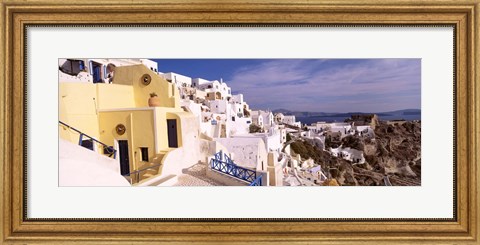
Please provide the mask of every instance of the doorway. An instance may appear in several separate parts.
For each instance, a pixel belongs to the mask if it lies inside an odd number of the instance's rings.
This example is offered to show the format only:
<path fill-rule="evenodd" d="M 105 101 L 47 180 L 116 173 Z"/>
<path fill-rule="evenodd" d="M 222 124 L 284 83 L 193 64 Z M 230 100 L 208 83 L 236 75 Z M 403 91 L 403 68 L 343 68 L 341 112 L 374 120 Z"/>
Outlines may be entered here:
<path fill-rule="evenodd" d="M 177 128 L 177 123 L 176 119 L 167 119 L 168 137 L 168 142 L 169 148 L 178 148 Z"/>
<path fill-rule="evenodd" d="M 119 147 L 119 151 L 120 169 L 121 175 L 126 175 L 130 173 L 129 166 L 129 158 L 128 141 L 126 140 L 119 140 L 118 143 Z"/>
<path fill-rule="evenodd" d="M 91 61 L 90 62 L 91 70 L 90 74 L 92 75 L 93 79 L 93 83 L 101 83 L 103 82 L 102 77 L 102 64 Z"/>

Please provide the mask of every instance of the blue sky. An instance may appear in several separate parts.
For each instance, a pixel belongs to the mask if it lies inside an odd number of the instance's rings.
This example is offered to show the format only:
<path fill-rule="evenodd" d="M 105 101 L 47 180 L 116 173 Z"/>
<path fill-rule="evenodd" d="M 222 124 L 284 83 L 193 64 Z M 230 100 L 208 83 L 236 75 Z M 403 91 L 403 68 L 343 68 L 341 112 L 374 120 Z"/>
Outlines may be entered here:
<path fill-rule="evenodd" d="M 252 109 L 285 109 L 297 111 L 328 112 L 380 112 L 404 109 L 421 109 L 421 59 L 415 59 L 154 59 L 158 64 L 159 72 L 173 72 L 195 78 L 199 77 L 209 80 L 218 80 L 222 78 L 232 89 L 233 94 L 242 93 Z"/>

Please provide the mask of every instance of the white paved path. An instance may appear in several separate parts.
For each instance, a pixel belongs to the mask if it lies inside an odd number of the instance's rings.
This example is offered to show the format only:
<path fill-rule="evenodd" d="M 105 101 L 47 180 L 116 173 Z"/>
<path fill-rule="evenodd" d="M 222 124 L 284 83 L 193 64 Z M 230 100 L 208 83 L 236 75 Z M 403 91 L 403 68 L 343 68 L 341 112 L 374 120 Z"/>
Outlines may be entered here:
<path fill-rule="evenodd" d="M 175 186 L 222 186 L 222 184 L 214 180 L 207 177 L 206 174 L 206 170 L 207 166 L 205 164 L 199 163 L 194 165 L 189 168 L 182 170 L 183 174 L 178 176 L 178 182 L 172 185 Z"/>

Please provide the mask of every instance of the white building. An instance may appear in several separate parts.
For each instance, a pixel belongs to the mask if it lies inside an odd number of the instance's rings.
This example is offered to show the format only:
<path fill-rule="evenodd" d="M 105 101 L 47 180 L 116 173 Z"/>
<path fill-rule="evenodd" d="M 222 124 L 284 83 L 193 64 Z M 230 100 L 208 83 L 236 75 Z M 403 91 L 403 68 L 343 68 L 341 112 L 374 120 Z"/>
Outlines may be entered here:
<path fill-rule="evenodd" d="M 375 134 L 374 131 L 370 125 L 365 125 L 367 126 L 355 126 L 355 127 L 357 134 L 357 135 L 370 138 L 375 138 Z"/>
<path fill-rule="evenodd" d="M 66 82 L 80 82 L 103 83 L 111 83 L 114 78 L 115 67 L 135 65 L 142 64 L 153 71 L 158 73 L 158 67 L 156 62 L 148 59 L 58 59 L 59 73 L 59 81 Z"/>
<path fill-rule="evenodd" d="M 261 116 L 260 111 L 255 111 L 253 109 L 251 113 L 252 123 L 262 128 L 264 127 L 264 123 L 262 115 Z"/>
<path fill-rule="evenodd" d="M 192 86 L 198 88 L 200 88 L 200 85 L 207 84 L 205 83 L 210 83 L 211 81 L 205 79 L 199 78 L 193 78 L 192 81 Z"/>
<path fill-rule="evenodd" d="M 282 123 L 284 119 L 284 115 L 281 113 L 276 113 L 274 116 L 274 118 L 275 122 L 280 123 Z"/>
<path fill-rule="evenodd" d="M 293 125 L 296 121 L 296 119 L 294 115 L 285 115 L 283 118 L 282 122 L 286 124 Z"/>
<path fill-rule="evenodd" d="M 286 130 L 282 128 L 279 128 L 271 127 L 268 132 L 264 133 L 245 134 L 241 134 L 232 136 L 234 138 L 258 138 L 263 140 L 265 144 L 265 148 L 267 152 L 271 152 L 273 151 L 279 153 L 280 153 L 281 150 L 286 140 Z"/>
<path fill-rule="evenodd" d="M 229 114 L 229 115 L 226 116 L 230 116 L 231 109 L 231 105 L 225 100 L 212 100 L 207 103 L 211 111 L 211 112 L 215 113 L 226 114 L 228 110 Z"/>
<path fill-rule="evenodd" d="M 298 127 L 300 128 L 301 126 L 301 122 L 296 122 L 296 119 L 294 115 L 284 115 L 280 113 L 279 113 L 275 115 L 275 121 L 280 122 L 278 123 L 283 123 L 288 125 Z"/>
<path fill-rule="evenodd" d="M 262 128 L 267 130 L 274 126 L 274 117 L 272 112 L 268 111 L 259 110 L 255 111 L 256 110 L 252 110 L 251 115 L 253 122 L 254 123 L 255 123 Z"/>
<path fill-rule="evenodd" d="M 214 139 L 221 144 L 231 153 L 231 157 L 234 162 L 239 166 L 251 169 L 258 171 L 267 171 L 268 155 L 263 140 L 256 138 L 218 138 Z"/>
<path fill-rule="evenodd" d="M 236 103 L 231 103 L 232 111 L 234 111 L 238 118 L 239 117 L 244 117 L 244 106 L 242 102 L 242 104 Z"/>
<path fill-rule="evenodd" d="M 231 101 L 234 103 L 241 104 L 243 104 L 244 103 L 243 94 L 235 94 L 237 95 L 232 95 Z"/>
<path fill-rule="evenodd" d="M 196 83 L 201 81 L 199 80 L 195 81 L 196 87 L 199 89 L 208 93 L 210 92 L 214 92 L 215 94 L 215 98 L 218 99 L 224 100 L 232 97 L 231 90 L 231 88 L 227 86 L 227 84 L 222 81 L 219 81 L 215 80 L 200 84 Z"/>
<path fill-rule="evenodd" d="M 365 163 L 365 159 L 362 151 L 354 149 L 347 147 L 345 148 L 341 147 L 337 147 L 339 148 L 334 148 L 330 150 L 331 154 L 336 157 L 340 157 L 346 160 L 350 161 L 354 164 L 361 164 Z"/>
<path fill-rule="evenodd" d="M 192 87 L 192 78 L 187 76 L 186 76 L 171 72 L 167 72 L 169 73 L 163 73 L 162 75 L 166 80 L 175 84 L 178 88 L 185 87 Z"/>
<path fill-rule="evenodd" d="M 325 150 L 325 136 L 322 136 L 310 134 L 307 133 L 308 134 L 304 137 L 301 138 L 303 138 L 308 142 L 314 146 L 320 149 Z M 308 132 L 310 133 L 310 131 Z"/>

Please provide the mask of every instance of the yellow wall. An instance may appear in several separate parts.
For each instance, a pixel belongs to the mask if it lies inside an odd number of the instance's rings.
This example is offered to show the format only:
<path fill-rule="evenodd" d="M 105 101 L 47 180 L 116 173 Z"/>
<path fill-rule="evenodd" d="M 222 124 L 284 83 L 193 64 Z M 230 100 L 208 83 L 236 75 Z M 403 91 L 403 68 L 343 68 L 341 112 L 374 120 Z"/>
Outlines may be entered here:
<path fill-rule="evenodd" d="M 133 94 L 133 87 L 131 86 L 108 84 L 98 84 L 78 82 L 63 82 L 59 84 L 59 120 L 79 130 L 84 133 L 97 139 L 99 138 L 98 117 L 98 111 L 103 109 L 126 108 L 130 108 L 135 107 L 135 102 Z M 77 144 L 78 140 L 79 134 L 65 128 L 61 126 L 59 132 L 61 138 L 65 139 Z"/>
<path fill-rule="evenodd" d="M 172 83 L 170 83 L 143 65 L 135 65 L 133 66 L 124 66 L 115 68 L 115 76 L 112 84 L 120 84 L 133 86 L 135 103 L 136 107 L 148 107 L 148 100 L 150 97 L 150 93 L 156 93 L 160 99 L 161 107 L 171 107 L 180 108 L 180 98 L 178 88 Z M 141 80 L 144 74 L 150 75 L 151 79 L 151 83 L 148 85 L 144 85 Z"/>
<path fill-rule="evenodd" d="M 148 147 L 149 158 L 149 162 L 156 163 L 160 163 L 161 156 L 156 157 L 156 155 L 161 155 L 174 149 L 168 147 L 168 138 L 167 119 L 177 119 L 177 131 L 178 147 L 182 147 L 183 143 L 182 133 L 181 118 L 185 116 L 180 109 L 156 107 L 154 108 L 145 108 L 145 110 L 133 110 L 111 111 L 103 111 L 99 113 L 99 119 L 100 141 L 108 145 L 114 145 L 115 140 L 128 140 L 129 144 L 130 172 L 141 167 L 139 163 L 141 156 L 140 147 Z M 118 135 L 115 129 L 118 124 L 123 124 L 126 128 L 126 132 L 122 135 Z M 157 143 L 157 147 L 155 147 L 155 136 Z M 154 125 L 157 129 L 155 133 Z"/>
<path fill-rule="evenodd" d="M 166 152 L 173 150 L 168 147 L 168 138 L 167 119 L 177 119 L 177 131 L 178 147 L 183 147 L 185 140 L 185 135 L 192 139 L 197 137 L 194 133 L 182 134 L 182 118 L 195 117 L 190 113 L 184 112 L 180 107 L 180 99 L 178 90 L 174 84 L 168 82 L 158 75 L 142 65 L 116 67 L 113 84 L 98 84 L 75 82 L 70 83 L 66 82 L 59 83 L 59 120 L 68 124 L 110 146 L 115 146 L 115 140 L 129 140 L 130 172 L 141 168 L 140 164 L 141 154 L 140 147 L 148 147 L 149 162 L 160 163 Z M 59 126 L 59 136 L 78 145 L 79 135 Z M 161 107 L 148 107 L 148 100 L 152 92 L 156 93 L 161 101 Z M 117 135 L 115 128 L 118 124 L 123 124 L 127 129 L 124 135 Z M 145 74 L 149 74 L 152 79 L 150 84 L 146 86 L 141 83 L 140 79 Z M 192 127 L 188 122 L 198 120 L 186 120 L 185 128 Z M 155 139 L 158 144 L 155 148 Z"/>
<path fill-rule="evenodd" d="M 156 162 L 154 158 L 156 154 L 154 144 L 155 140 L 154 137 L 153 110 L 148 109 L 144 110 L 132 110 L 122 111 L 100 112 L 99 117 L 100 141 L 108 145 L 114 145 L 116 140 L 128 140 L 129 153 L 130 171 L 131 172 L 141 167 L 139 163 L 141 158 L 141 154 L 140 147 L 148 147 L 149 158 L 149 162 Z M 123 124 L 126 128 L 126 132 L 122 135 L 117 134 L 116 127 L 119 124 Z M 117 158 L 119 155 L 117 152 Z"/>
<path fill-rule="evenodd" d="M 157 136 L 156 134 L 158 145 L 157 152 L 159 153 L 163 151 L 169 151 L 168 140 L 168 136 L 167 119 L 177 119 L 177 131 L 178 147 L 182 147 L 183 144 L 182 137 L 181 123 L 180 118 L 176 113 L 181 113 L 182 111 L 181 109 L 167 108 L 159 107 L 155 107 L 156 122 L 157 130 Z"/>
<path fill-rule="evenodd" d="M 100 83 L 96 84 L 97 90 L 97 98 L 98 108 L 101 109 L 130 108 L 135 108 L 135 102 L 133 88 L 132 86 L 112 84 L 106 84 Z"/>
<path fill-rule="evenodd" d="M 91 83 L 63 82 L 59 84 L 59 120 L 73 127 L 90 136 L 98 139 L 99 135 L 98 124 L 98 118 L 96 106 L 97 102 L 96 95 L 96 86 Z M 59 127 L 59 136 L 64 139 L 68 140 L 73 143 L 78 144 L 79 134 L 71 130 L 68 130 L 64 127 Z"/>

